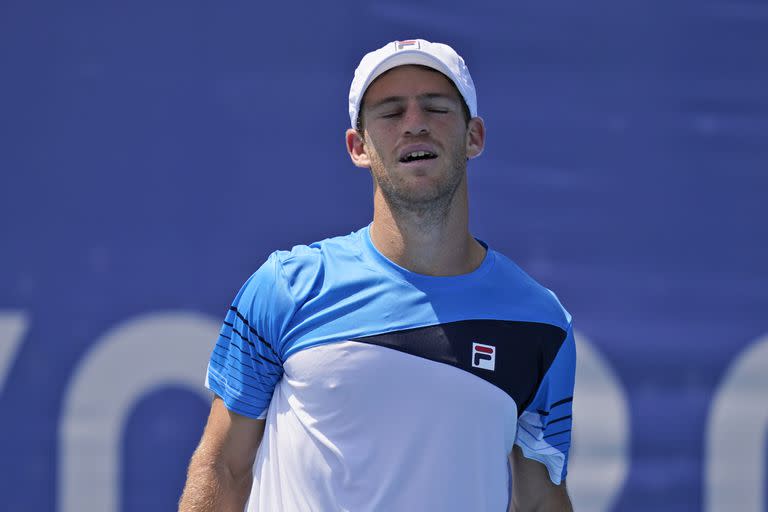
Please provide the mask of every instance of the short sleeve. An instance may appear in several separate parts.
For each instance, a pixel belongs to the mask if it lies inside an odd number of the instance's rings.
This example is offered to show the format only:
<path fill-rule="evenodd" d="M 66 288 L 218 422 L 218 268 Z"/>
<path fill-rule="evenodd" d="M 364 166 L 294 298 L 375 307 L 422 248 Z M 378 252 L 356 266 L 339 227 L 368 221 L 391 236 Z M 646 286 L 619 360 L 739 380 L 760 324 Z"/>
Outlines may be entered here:
<path fill-rule="evenodd" d="M 282 329 L 294 310 L 294 304 L 282 274 L 277 253 L 273 253 L 265 263 L 247 280 L 229 307 L 210 358 L 205 383 L 206 387 L 222 398 L 228 409 L 245 416 L 260 419 L 265 417 L 275 386 L 282 376 L 283 370 L 279 349 Z"/>
<path fill-rule="evenodd" d="M 525 457 L 538 461 L 546 466 L 551 480 L 554 484 L 559 485 L 567 474 L 568 454 L 571 440 L 573 392 L 574 388 L 576 355 L 572 326 L 569 325 L 566 337 L 552 363 L 544 377 L 532 402 L 519 417 L 515 444 L 521 448 Z"/>

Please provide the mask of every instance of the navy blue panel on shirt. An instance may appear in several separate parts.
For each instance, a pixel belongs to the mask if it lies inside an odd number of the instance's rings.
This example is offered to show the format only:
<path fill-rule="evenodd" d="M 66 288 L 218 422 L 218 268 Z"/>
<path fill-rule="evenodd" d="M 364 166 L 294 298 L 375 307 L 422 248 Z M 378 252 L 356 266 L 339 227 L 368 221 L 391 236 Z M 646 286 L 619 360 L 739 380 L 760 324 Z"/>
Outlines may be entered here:
<path fill-rule="evenodd" d="M 453 366 L 476 375 L 501 389 L 513 399 L 518 407 L 518 416 L 526 409 L 533 399 L 542 381 L 566 338 L 567 331 L 553 325 L 540 323 L 496 320 L 466 320 L 386 333 L 352 339 L 356 341 L 378 345 Z M 478 367 L 479 360 L 472 360 L 477 353 L 473 350 L 473 342 L 492 347 L 488 351 L 494 356 L 494 370 Z"/>

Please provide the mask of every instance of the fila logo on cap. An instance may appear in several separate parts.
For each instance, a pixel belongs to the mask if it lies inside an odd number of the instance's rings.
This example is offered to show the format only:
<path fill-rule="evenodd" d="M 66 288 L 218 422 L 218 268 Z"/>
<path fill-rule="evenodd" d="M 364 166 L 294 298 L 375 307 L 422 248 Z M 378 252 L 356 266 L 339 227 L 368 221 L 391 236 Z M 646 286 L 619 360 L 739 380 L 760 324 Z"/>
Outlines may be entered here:
<path fill-rule="evenodd" d="M 396 50 L 411 49 L 420 49 L 420 45 L 418 40 L 406 40 L 402 41 L 396 41 Z"/>
<path fill-rule="evenodd" d="M 494 371 L 495 367 L 495 347 L 493 346 L 481 344 L 473 342 L 472 347 L 472 367 L 474 367 Z"/>

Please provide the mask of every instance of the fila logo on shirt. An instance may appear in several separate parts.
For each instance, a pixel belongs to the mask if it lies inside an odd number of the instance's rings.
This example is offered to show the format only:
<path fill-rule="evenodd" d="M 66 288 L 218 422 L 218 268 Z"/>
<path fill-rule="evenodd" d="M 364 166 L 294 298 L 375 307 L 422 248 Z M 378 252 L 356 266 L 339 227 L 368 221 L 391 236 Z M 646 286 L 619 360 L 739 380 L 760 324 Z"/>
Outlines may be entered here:
<path fill-rule="evenodd" d="M 494 346 L 487 345 L 473 342 L 472 347 L 472 367 L 474 367 L 494 371 L 495 367 L 495 359 L 496 351 Z"/>

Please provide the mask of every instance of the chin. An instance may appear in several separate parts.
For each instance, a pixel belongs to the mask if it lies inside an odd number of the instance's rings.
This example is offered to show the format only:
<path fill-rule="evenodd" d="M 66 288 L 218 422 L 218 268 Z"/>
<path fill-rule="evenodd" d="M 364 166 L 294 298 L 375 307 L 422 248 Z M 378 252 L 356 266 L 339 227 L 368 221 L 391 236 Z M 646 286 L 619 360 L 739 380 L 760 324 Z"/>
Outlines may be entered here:
<path fill-rule="evenodd" d="M 417 210 L 429 209 L 433 206 L 446 206 L 450 202 L 462 180 L 461 175 L 444 169 L 435 174 L 434 169 L 409 169 L 409 173 L 391 172 L 373 173 L 378 186 L 387 202 L 394 207 L 402 209 Z"/>
<path fill-rule="evenodd" d="M 403 187 L 393 191 L 389 194 L 385 194 L 389 199 L 391 204 L 395 204 L 401 208 L 412 209 L 424 209 L 432 206 L 443 205 L 450 201 L 453 194 L 451 189 L 433 185 L 430 187 Z"/>

